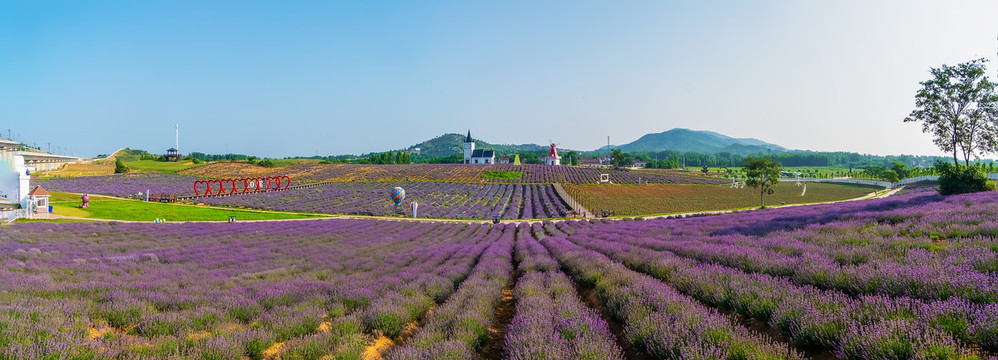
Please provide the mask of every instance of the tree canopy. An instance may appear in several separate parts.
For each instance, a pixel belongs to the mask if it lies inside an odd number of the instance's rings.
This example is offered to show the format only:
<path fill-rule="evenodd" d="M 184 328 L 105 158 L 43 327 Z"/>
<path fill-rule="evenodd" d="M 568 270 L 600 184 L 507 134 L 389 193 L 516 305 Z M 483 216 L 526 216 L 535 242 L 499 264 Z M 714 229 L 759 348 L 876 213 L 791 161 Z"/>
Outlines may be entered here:
<path fill-rule="evenodd" d="M 987 77 L 985 64 L 987 60 L 982 58 L 953 66 L 943 65 L 939 68 L 931 68 L 932 79 L 920 83 L 922 87 L 915 96 L 916 108 L 903 122 L 921 122 L 923 132 L 931 134 L 936 145 L 945 152 L 952 152 L 954 166 L 959 167 L 958 152 L 962 153 L 965 167 L 969 165 L 970 159 L 986 153 L 994 152 L 998 138 L 998 97 L 995 93 L 995 85 Z"/>
<path fill-rule="evenodd" d="M 746 185 L 760 190 L 760 205 L 764 207 L 764 194 L 774 194 L 774 187 L 779 181 L 782 169 L 782 165 L 778 162 L 772 161 L 770 157 L 749 157 L 745 159 L 744 168 L 746 175 Z"/>

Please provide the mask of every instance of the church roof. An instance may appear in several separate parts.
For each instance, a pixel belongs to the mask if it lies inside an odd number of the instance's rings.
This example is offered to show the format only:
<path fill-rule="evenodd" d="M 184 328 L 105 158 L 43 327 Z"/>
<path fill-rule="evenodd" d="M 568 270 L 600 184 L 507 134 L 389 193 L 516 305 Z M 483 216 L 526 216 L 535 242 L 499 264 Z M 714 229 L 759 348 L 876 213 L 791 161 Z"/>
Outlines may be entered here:
<path fill-rule="evenodd" d="M 465 141 L 466 143 L 470 143 L 473 142 L 472 138 L 470 134 L 470 130 L 469 129 L 466 140 Z"/>
<path fill-rule="evenodd" d="M 493 150 L 487 150 L 477 149 L 472 152 L 472 153 L 471 157 L 475 158 L 488 157 L 494 157 L 495 155 L 495 151 Z"/>
<path fill-rule="evenodd" d="M 36 186 L 33 190 L 30 191 L 28 195 L 31 196 L 48 196 L 50 195 L 45 189 L 40 186 Z"/>

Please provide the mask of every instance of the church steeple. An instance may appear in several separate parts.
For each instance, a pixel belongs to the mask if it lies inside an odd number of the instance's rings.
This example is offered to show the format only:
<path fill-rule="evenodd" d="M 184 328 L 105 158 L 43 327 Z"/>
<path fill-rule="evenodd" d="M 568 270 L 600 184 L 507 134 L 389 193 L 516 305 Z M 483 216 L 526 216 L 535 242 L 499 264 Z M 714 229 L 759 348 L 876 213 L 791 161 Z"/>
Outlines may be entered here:
<path fill-rule="evenodd" d="M 466 143 L 470 143 L 473 142 L 472 138 L 470 134 L 470 130 L 469 129 L 466 140 L 465 141 Z"/>

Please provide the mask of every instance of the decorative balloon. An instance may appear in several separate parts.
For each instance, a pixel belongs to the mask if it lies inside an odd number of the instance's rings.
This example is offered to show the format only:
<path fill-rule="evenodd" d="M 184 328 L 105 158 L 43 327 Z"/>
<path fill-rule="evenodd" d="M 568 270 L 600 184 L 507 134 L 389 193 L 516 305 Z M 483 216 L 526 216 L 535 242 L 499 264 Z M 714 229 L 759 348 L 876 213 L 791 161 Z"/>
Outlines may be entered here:
<path fill-rule="evenodd" d="M 403 188 L 399 187 L 395 187 L 392 191 L 390 196 L 396 206 L 399 206 L 403 201 L 405 197 L 405 192 Z"/>

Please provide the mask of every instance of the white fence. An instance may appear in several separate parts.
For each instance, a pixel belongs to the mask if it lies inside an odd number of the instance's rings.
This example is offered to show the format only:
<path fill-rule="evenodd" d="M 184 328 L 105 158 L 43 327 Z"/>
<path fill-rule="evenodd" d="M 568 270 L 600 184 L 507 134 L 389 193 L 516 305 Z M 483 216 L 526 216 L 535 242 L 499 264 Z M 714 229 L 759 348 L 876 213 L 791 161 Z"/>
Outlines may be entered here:
<path fill-rule="evenodd" d="M 841 183 L 845 183 L 869 185 L 882 186 L 889 189 L 895 187 L 925 181 L 937 181 L 939 176 L 937 175 L 927 175 L 902 179 L 896 183 L 892 183 L 884 181 L 847 178 L 800 178 L 799 181 L 806 182 L 818 182 Z M 987 177 L 992 180 L 998 180 L 998 173 L 987 174 Z M 781 182 L 790 182 L 797 181 L 797 178 L 781 178 Z"/>
<path fill-rule="evenodd" d="M 0 220 L 5 219 L 9 223 L 19 218 L 31 218 L 31 213 L 29 209 L 15 209 L 13 210 L 6 210 L 0 211 Z"/>

